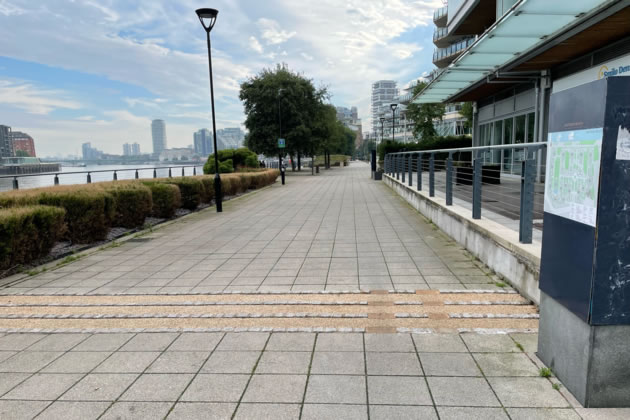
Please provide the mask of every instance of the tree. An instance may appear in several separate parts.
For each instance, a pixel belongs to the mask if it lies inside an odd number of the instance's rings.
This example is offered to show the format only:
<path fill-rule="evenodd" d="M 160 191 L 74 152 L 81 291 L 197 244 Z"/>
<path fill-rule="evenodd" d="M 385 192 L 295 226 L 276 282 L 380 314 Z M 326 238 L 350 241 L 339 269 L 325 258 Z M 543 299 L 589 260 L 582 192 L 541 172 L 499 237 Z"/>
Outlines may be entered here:
<path fill-rule="evenodd" d="M 433 123 L 435 119 L 441 120 L 445 112 L 445 108 L 443 104 L 418 104 L 412 102 L 407 108 L 406 114 L 409 119 L 414 121 L 413 135 L 418 140 L 423 140 L 435 137 L 437 133 L 434 127 Z M 413 94 L 414 96 L 420 93 L 428 84 L 424 82 L 420 82 L 414 87 Z"/>
<path fill-rule="evenodd" d="M 277 65 L 275 69 L 263 69 L 261 73 L 249 79 L 241 84 L 239 97 L 243 102 L 246 116 L 245 125 L 249 132 L 245 140 L 245 145 L 257 153 L 270 156 L 286 153 L 293 155 L 311 155 L 316 148 L 313 142 L 313 127 L 316 123 L 316 115 L 319 107 L 327 96 L 326 88 L 316 89 L 313 85 L 312 81 L 297 73 L 292 72 L 285 66 Z M 277 138 L 285 138 L 287 147 L 283 150 L 278 148 Z"/>
<path fill-rule="evenodd" d="M 473 103 L 471 102 L 466 102 L 462 104 L 460 112 L 461 115 L 466 118 L 465 126 L 466 128 L 470 128 L 472 127 L 473 117 Z"/>
<path fill-rule="evenodd" d="M 27 151 L 21 150 L 16 150 L 15 155 L 17 157 L 31 157 L 29 153 Z"/>

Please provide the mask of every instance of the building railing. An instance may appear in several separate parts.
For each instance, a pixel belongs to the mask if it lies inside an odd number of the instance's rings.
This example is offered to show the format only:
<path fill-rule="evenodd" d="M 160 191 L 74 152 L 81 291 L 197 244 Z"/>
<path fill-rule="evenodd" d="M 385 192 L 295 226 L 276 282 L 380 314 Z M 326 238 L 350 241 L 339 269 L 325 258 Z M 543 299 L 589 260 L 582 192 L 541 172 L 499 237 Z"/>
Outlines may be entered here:
<path fill-rule="evenodd" d="M 447 57 L 451 56 L 464 50 L 474 43 L 475 39 L 474 37 L 469 37 L 471 38 L 466 38 L 460 41 L 450 45 L 448 47 L 436 49 L 433 54 L 433 62 L 439 61 Z"/>
<path fill-rule="evenodd" d="M 448 28 L 446 27 L 436 27 L 433 34 L 433 41 L 443 38 L 448 35 Z"/>
<path fill-rule="evenodd" d="M 203 171 L 203 165 L 194 165 L 178 166 L 149 167 L 137 168 L 107 169 L 83 171 L 61 172 L 55 172 L 32 174 L 6 175 L 0 176 L 0 181 L 12 178 L 12 189 L 16 190 L 20 188 L 20 183 L 19 179 L 25 178 L 42 177 L 50 179 L 52 176 L 53 185 L 60 185 L 60 177 L 64 177 L 72 175 L 86 175 L 85 179 L 88 184 L 94 182 L 101 182 L 111 180 L 115 181 L 119 180 L 119 173 L 122 174 L 121 180 L 126 179 L 137 179 L 158 178 L 158 170 L 164 175 L 159 177 L 166 177 L 181 176 L 196 176 L 199 168 L 202 175 Z M 93 179 L 93 174 L 105 174 L 110 172 L 112 175 L 106 179 L 102 176 L 98 176 Z M 47 185 L 38 184 L 30 187 L 42 187 Z M 76 181 L 66 185 L 73 185 L 78 183 Z M 186 175 L 186 168 L 190 169 Z"/>
<path fill-rule="evenodd" d="M 447 5 L 443 7 L 435 10 L 433 16 L 433 20 L 434 22 L 438 20 L 447 15 L 448 9 Z"/>
<path fill-rule="evenodd" d="M 536 181 L 544 170 L 540 157 L 547 146 L 547 142 L 505 145 L 392 153 L 386 155 L 384 161 L 384 173 L 397 180 L 413 188 L 415 177 L 416 188 L 419 192 L 428 187 L 423 184 L 424 173 L 428 178 L 429 197 L 435 197 L 437 189 L 442 191 L 447 206 L 452 206 L 454 197 L 460 202 L 466 204 L 471 203 L 472 219 L 481 219 L 482 205 L 497 218 L 497 222 L 518 221 L 519 242 L 526 244 L 533 243 L 533 219 L 542 219 L 544 198 L 544 184 Z M 497 155 L 510 158 L 499 163 L 488 163 L 487 156 Z"/>

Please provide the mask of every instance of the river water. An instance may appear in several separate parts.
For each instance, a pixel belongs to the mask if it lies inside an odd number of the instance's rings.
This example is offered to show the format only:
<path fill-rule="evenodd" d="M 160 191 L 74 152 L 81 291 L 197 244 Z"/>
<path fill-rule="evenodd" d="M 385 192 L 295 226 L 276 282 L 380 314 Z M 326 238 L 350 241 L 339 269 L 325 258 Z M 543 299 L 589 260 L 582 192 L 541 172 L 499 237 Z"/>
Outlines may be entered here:
<path fill-rule="evenodd" d="M 166 164 L 156 162 L 155 164 L 135 165 L 88 165 L 84 167 L 62 166 L 59 175 L 59 184 L 64 185 L 83 184 L 87 183 L 87 172 L 90 172 L 92 182 L 112 181 L 115 170 L 119 180 L 135 178 L 135 169 L 138 169 L 139 178 L 153 178 L 153 169 L 157 167 L 162 169 L 157 169 L 157 177 L 168 177 L 169 170 Z M 54 185 L 55 173 L 46 173 L 44 174 L 33 174 L 33 176 L 18 176 L 19 189 L 24 189 L 50 186 Z M 13 177 L 8 178 L 0 178 L 0 191 L 7 191 L 13 189 Z M 182 175 L 182 165 L 170 165 L 173 177 Z M 183 168 L 185 175 L 193 175 L 193 166 Z M 196 174 L 202 174 L 203 164 L 196 166 Z"/>

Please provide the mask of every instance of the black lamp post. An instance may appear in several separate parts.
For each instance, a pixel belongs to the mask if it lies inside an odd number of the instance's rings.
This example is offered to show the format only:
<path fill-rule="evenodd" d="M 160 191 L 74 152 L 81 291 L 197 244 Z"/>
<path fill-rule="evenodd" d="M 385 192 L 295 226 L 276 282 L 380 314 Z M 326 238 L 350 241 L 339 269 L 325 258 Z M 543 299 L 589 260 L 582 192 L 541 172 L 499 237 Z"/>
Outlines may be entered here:
<path fill-rule="evenodd" d="M 386 119 L 385 117 L 381 117 L 380 119 L 381 127 L 381 143 L 384 139 L 384 123 Z"/>
<path fill-rule="evenodd" d="M 284 89 L 280 88 L 278 91 L 278 107 L 279 129 L 279 139 L 282 138 L 282 130 L 281 107 L 281 95 Z M 281 173 L 281 184 L 285 186 L 285 172 L 283 162 L 282 150 L 279 147 L 279 169 Z"/>
<path fill-rule="evenodd" d="M 222 212 L 222 194 L 218 155 L 216 128 L 215 115 L 214 94 L 213 87 L 212 66 L 210 32 L 215 24 L 219 10 L 208 8 L 202 8 L 195 11 L 201 23 L 207 34 L 207 43 L 209 63 L 209 73 L 211 100 L 212 112 L 212 118 L 214 142 L 215 168 L 214 186 L 215 190 L 215 199 L 217 212 Z"/>
<path fill-rule="evenodd" d="M 389 105 L 392 111 L 392 141 L 395 141 L 394 135 L 395 127 L 395 112 L 398 106 L 397 104 L 393 103 Z"/>

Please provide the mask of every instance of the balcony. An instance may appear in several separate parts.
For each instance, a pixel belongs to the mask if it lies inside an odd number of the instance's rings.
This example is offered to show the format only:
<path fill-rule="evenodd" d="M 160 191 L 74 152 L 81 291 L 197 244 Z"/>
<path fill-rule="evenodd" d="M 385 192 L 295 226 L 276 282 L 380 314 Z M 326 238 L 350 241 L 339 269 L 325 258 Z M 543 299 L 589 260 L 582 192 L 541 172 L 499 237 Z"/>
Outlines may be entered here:
<path fill-rule="evenodd" d="M 444 5 L 444 7 L 438 9 L 434 11 L 433 20 L 437 27 L 438 26 L 445 26 L 447 22 L 448 11 L 448 7 Z"/>
<path fill-rule="evenodd" d="M 449 35 L 448 28 L 446 27 L 436 27 L 433 34 L 433 43 L 439 48 L 447 47 L 449 44 L 448 33 Z"/>
<path fill-rule="evenodd" d="M 444 67 L 449 64 L 463 51 L 475 42 L 475 37 L 469 37 L 448 46 L 448 47 L 436 49 L 433 55 L 433 62 L 436 66 L 440 68 Z"/>

